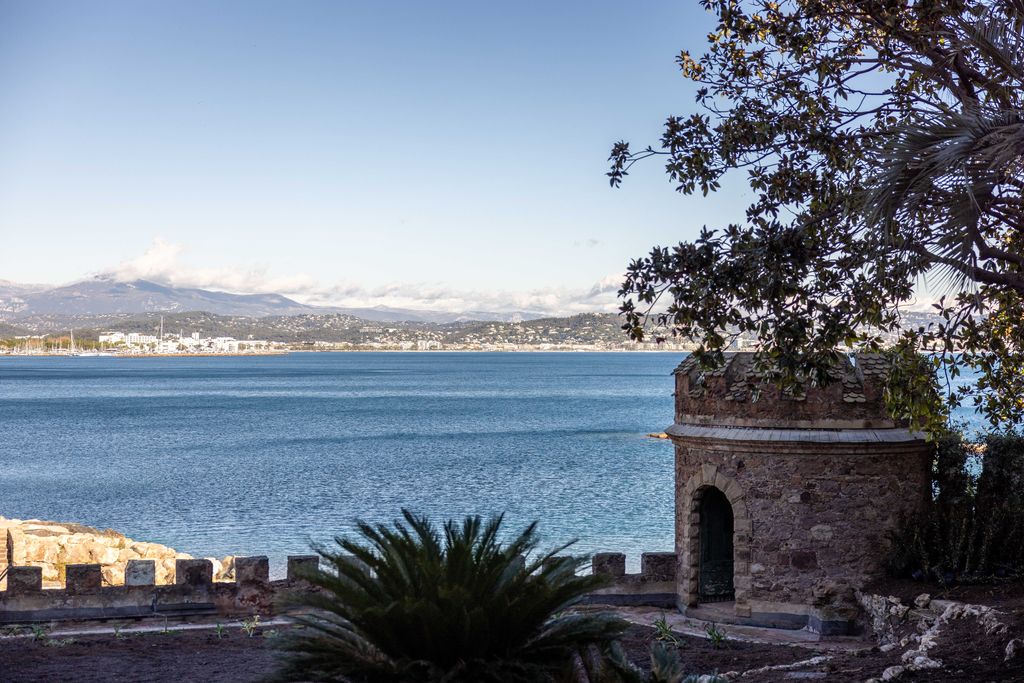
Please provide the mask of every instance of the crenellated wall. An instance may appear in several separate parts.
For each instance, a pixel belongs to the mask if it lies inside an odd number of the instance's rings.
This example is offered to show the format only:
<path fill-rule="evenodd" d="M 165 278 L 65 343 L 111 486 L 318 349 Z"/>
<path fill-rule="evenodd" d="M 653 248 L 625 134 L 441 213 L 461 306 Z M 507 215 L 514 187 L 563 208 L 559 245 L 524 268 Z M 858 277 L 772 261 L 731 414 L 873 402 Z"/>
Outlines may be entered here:
<path fill-rule="evenodd" d="M 171 584 L 157 584 L 157 563 L 153 560 L 128 560 L 125 567 L 123 584 L 106 585 L 101 564 L 70 564 L 65 567 L 63 583 L 58 587 L 44 587 L 42 566 L 7 566 L 6 589 L 0 592 L 0 623 L 19 623 L 60 620 L 75 620 L 159 616 L 272 614 L 275 609 L 275 598 L 287 591 L 302 590 L 305 585 L 301 580 L 303 573 L 318 566 L 318 556 L 288 556 L 286 580 L 270 581 L 270 565 L 267 557 L 234 557 L 233 576 L 230 580 L 215 580 L 213 563 L 207 559 L 175 559 Z M 620 553 L 600 553 L 592 557 L 592 572 L 610 578 L 611 585 L 588 596 L 587 603 L 595 604 L 671 606 L 674 602 L 675 553 L 643 553 L 641 560 L 641 573 L 625 574 L 625 555 Z"/>
<path fill-rule="evenodd" d="M 133 540 L 125 535 L 110 529 L 103 530 L 79 524 L 38 520 L 11 519 L 0 517 L 0 574 L 5 565 L 36 566 L 41 569 L 44 588 L 63 586 L 66 566 L 92 563 L 100 565 L 103 583 L 107 585 L 124 584 L 124 573 L 129 562 L 136 560 L 154 560 L 157 584 L 173 584 L 175 562 L 179 559 L 194 559 L 190 555 L 160 544 Z M 215 576 L 225 580 L 231 577 L 232 557 L 220 559 L 210 558 Z"/>

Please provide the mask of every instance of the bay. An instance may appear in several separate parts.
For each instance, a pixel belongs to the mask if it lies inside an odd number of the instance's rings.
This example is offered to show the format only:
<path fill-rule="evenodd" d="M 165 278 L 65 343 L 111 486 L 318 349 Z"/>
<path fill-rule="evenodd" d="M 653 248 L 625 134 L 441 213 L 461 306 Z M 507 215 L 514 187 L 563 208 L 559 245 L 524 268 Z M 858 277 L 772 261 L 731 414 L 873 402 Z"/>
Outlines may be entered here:
<path fill-rule="evenodd" d="M 536 519 L 548 547 L 579 538 L 574 552 L 625 551 L 630 570 L 638 569 L 640 552 L 673 549 L 673 455 L 670 443 L 646 437 L 672 423 L 672 370 L 683 357 L 678 353 L 429 353 L 298 353 L 285 356 L 186 358 L 0 358 L 0 516 L 70 521 L 116 529 L 133 538 L 162 543 L 197 556 L 267 554 L 275 575 L 282 574 L 285 555 L 309 552 L 310 542 L 352 533 L 354 520 L 393 520 L 404 506 L 435 519 L 504 512 L 510 530 Z"/>

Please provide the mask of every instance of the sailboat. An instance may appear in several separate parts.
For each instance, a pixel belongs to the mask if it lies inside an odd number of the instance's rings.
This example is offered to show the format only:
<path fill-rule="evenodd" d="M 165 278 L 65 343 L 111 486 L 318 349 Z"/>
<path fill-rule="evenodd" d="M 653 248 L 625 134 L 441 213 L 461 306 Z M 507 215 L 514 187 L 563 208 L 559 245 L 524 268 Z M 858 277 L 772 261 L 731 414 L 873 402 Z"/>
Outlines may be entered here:
<path fill-rule="evenodd" d="M 73 333 L 72 329 L 71 343 L 72 347 L 72 355 L 83 357 L 111 357 L 115 355 L 114 353 L 104 351 L 101 346 L 100 350 L 89 350 L 75 351 Z"/>
<path fill-rule="evenodd" d="M 73 356 L 79 356 L 80 354 L 76 347 L 73 332 L 73 328 L 70 332 L 70 340 L 69 349 L 66 355 Z"/>

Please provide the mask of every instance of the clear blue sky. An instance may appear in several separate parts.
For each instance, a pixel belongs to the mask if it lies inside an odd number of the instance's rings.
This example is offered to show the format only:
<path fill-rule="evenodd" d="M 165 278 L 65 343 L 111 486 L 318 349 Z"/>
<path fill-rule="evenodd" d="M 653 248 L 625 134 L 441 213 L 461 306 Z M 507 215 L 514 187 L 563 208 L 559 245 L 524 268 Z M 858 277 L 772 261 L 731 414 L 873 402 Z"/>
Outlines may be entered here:
<path fill-rule="evenodd" d="M 699 50 L 712 24 L 695 0 L 638 2 L 312 2 L 201 2 L 0 0 L 0 278 L 21 282 L 64 282 L 111 269 L 184 283 L 240 289 L 282 289 L 306 299 L 378 297 L 419 291 L 477 293 L 481 304 L 499 305 L 500 292 L 557 292 L 552 303 L 618 272 L 653 245 L 692 237 L 703 224 L 742 218 L 740 197 L 686 198 L 675 193 L 656 161 L 637 171 L 621 190 L 610 190 L 604 176 L 610 143 L 623 137 L 639 145 L 657 141 L 665 115 L 693 111 L 692 89 L 678 74 L 673 57 L 684 47 Z"/>

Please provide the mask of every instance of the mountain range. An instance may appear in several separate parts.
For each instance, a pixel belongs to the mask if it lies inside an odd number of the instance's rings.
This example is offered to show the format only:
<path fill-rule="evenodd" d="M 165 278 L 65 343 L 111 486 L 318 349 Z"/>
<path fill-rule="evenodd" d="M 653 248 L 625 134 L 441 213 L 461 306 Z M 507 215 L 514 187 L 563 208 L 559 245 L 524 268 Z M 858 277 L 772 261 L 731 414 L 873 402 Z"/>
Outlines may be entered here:
<path fill-rule="evenodd" d="M 301 303 L 279 294 L 237 294 L 196 288 L 178 287 L 140 279 L 125 281 L 106 276 L 97 277 L 61 286 L 29 285 L 0 281 L 0 321 L 14 324 L 30 318 L 153 313 L 179 313 L 189 311 L 201 311 L 218 315 L 259 317 L 317 314 L 341 314 L 378 322 L 410 322 L 447 323 L 473 320 L 486 321 L 508 321 L 531 320 L 543 317 L 542 313 L 526 311 L 498 312 L 474 311 L 438 311 L 403 309 L 384 307 L 351 308 L 315 306 Z"/>

